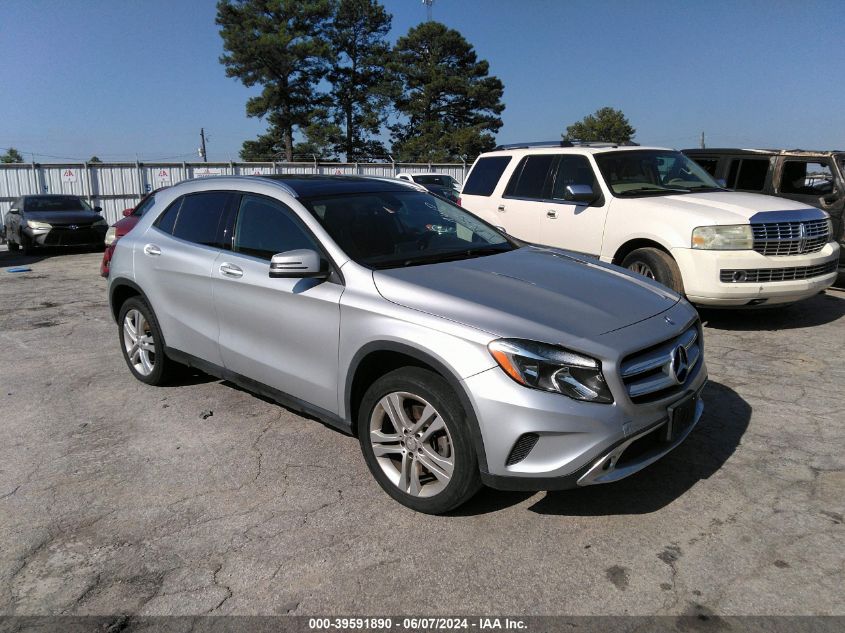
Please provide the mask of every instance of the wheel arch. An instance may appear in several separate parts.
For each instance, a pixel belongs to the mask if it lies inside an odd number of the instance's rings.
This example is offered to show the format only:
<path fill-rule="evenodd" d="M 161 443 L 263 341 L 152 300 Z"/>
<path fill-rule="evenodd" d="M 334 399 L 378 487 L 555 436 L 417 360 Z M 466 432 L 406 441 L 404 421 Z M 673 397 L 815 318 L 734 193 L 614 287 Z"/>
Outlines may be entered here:
<path fill-rule="evenodd" d="M 464 410 L 481 471 L 487 473 L 487 463 L 479 423 L 473 406 L 461 379 L 441 361 L 425 351 L 406 344 L 389 341 L 379 341 L 366 344 L 354 355 L 347 372 L 344 388 L 344 406 L 353 434 L 357 434 L 357 414 L 364 394 L 369 386 L 380 377 L 398 368 L 408 366 L 428 369 L 445 380 L 457 396 Z"/>
<path fill-rule="evenodd" d="M 111 282 L 109 290 L 109 302 L 110 310 L 115 321 L 117 322 L 119 316 L 120 308 L 125 301 L 134 296 L 141 296 L 148 306 L 150 303 L 147 297 L 141 288 L 134 281 L 124 278 L 118 278 Z"/>
<path fill-rule="evenodd" d="M 655 248 L 664 252 L 671 257 L 671 250 L 665 245 L 653 238 L 647 237 L 637 237 L 624 242 L 616 251 L 613 256 L 611 263 L 621 266 L 625 258 L 632 252 L 641 248 Z"/>

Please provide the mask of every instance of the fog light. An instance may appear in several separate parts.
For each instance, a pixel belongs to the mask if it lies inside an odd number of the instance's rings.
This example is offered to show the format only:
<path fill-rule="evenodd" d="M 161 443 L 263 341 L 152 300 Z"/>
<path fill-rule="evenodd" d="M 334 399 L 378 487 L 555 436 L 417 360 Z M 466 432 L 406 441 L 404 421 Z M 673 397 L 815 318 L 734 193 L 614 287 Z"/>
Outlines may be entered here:
<path fill-rule="evenodd" d="M 737 283 L 745 282 L 747 276 L 745 271 L 738 270 L 733 273 L 732 278 L 732 282 Z"/>

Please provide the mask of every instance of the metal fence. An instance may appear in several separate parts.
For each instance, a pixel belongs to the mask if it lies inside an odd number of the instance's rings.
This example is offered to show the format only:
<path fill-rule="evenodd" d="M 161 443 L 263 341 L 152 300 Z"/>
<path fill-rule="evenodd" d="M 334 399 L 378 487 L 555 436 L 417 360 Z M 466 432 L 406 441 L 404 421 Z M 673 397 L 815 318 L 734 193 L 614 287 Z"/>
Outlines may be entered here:
<path fill-rule="evenodd" d="M 78 195 L 84 198 L 93 206 L 102 206 L 104 218 L 111 224 L 121 218 L 123 209 L 133 207 L 148 191 L 194 178 L 219 175 L 314 174 L 361 175 L 392 177 L 400 173 L 436 172 L 450 175 L 460 181 L 464 180 L 468 168 L 466 164 L 376 163 L 295 163 L 268 162 L 264 163 L 144 163 L 0 164 L 0 223 L 13 202 L 19 196 L 45 193 Z"/>

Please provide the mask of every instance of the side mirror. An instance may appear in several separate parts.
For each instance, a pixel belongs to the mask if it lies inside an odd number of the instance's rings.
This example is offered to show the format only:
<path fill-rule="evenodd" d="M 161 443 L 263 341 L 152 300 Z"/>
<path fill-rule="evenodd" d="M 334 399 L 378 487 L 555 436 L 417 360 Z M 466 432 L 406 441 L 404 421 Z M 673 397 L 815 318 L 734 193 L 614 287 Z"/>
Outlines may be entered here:
<path fill-rule="evenodd" d="M 568 201 L 587 203 L 593 202 L 597 197 L 590 185 L 582 185 L 574 184 L 566 186 L 565 190 L 564 199 Z"/>
<path fill-rule="evenodd" d="M 131 216 L 134 210 L 133 208 L 127 208 L 123 210 L 122 215 L 125 217 Z"/>
<path fill-rule="evenodd" d="M 299 249 L 284 252 L 272 256 L 270 263 L 269 276 L 273 278 L 328 278 L 328 272 L 317 252 L 310 249 Z"/>
<path fill-rule="evenodd" d="M 725 179 L 723 178 L 718 178 L 720 179 L 716 179 L 716 182 L 720 187 L 725 188 L 727 187 L 727 184 Z"/>
<path fill-rule="evenodd" d="M 97 213 L 102 213 L 102 207 L 100 206 L 94 206 L 93 210 Z"/>

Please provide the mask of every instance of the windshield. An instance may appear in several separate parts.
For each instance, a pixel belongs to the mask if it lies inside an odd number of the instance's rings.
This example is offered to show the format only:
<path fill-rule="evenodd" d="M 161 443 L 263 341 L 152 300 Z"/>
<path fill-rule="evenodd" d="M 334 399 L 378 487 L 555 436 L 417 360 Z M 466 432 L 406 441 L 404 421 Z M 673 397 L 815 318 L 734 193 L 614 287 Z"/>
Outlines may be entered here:
<path fill-rule="evenodd" d="M 438 185 L 448 187 L 453 187 L 458 183 L 455 179 L 447 175 L 414 175 L 413 178 L 415 182 L 425 185 Z"/>
<path fill-rule="evenodd" d="M 78 197 L 72 196 L 33 196 L 25 198 L 25 211 L 47 212 L 70 211 L 90 211 L 91 209 L 88 204 Z"/>
<path fill-rule="evenodd" d="M 633 151 L 600 153 L 595 155 L 596 162 L 607 184 L 615 196 L 626 197 L 675 194 L 706 190 L 723 190 L 711 176 L 700 166 L 680 152 L 669 150 L 639 150 Z"/>
<path fill-rule="evenodd" d="M 370 268 L 390 268 L 464 259 L 508 251 L 517 248 L 505 236 L 483 221 L 445 200 L 423 192 L 409 191 L 405 192 L 381 192 L 308 199 L 302 201 L 340 247 L 355 261 Z"/>

